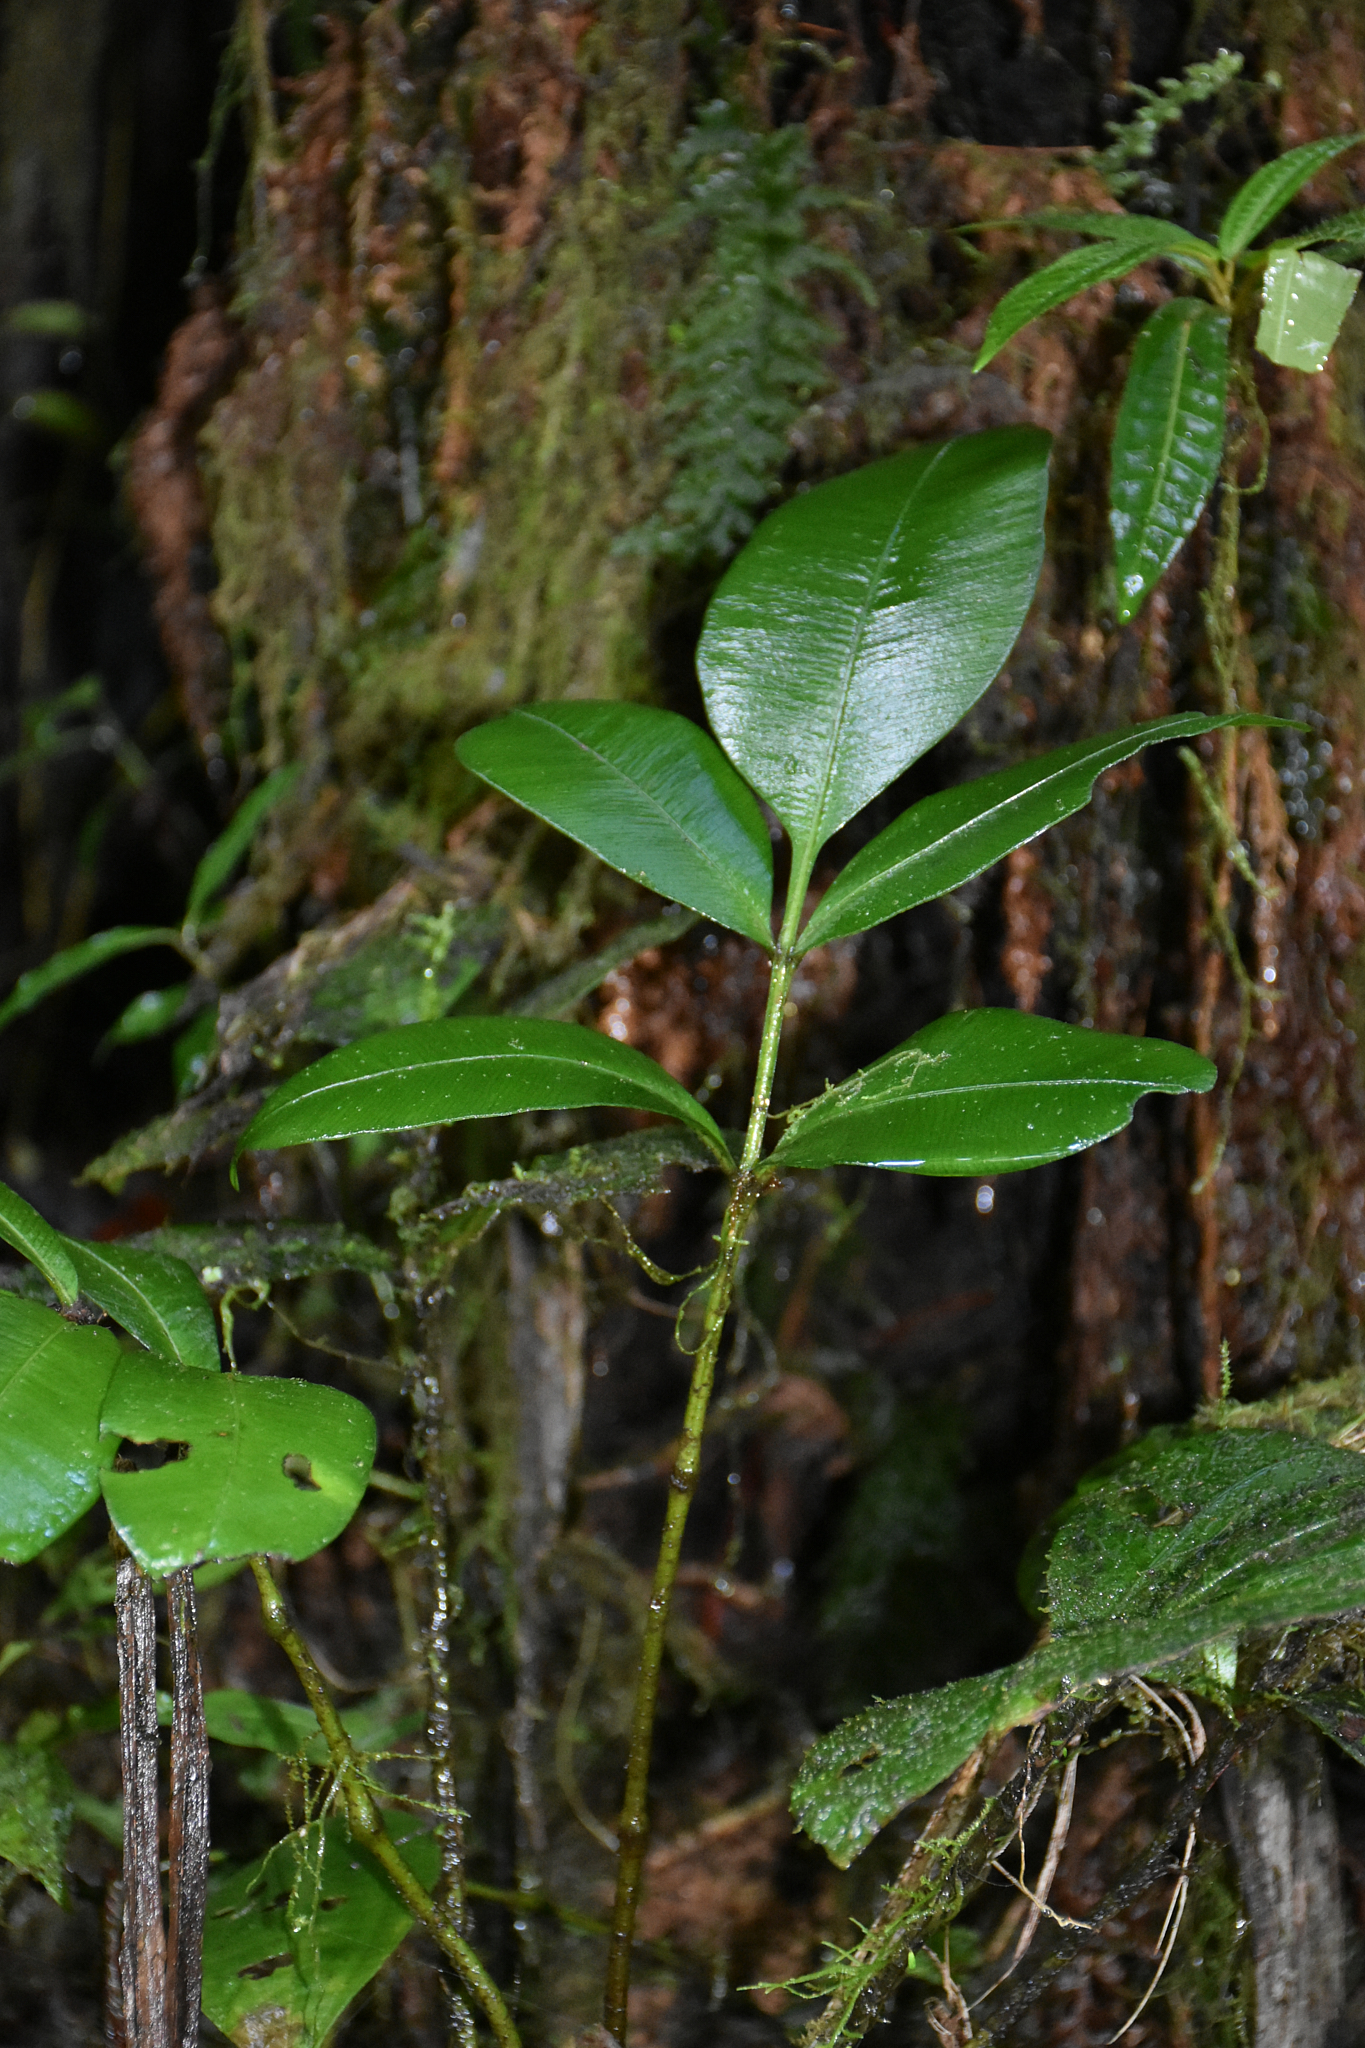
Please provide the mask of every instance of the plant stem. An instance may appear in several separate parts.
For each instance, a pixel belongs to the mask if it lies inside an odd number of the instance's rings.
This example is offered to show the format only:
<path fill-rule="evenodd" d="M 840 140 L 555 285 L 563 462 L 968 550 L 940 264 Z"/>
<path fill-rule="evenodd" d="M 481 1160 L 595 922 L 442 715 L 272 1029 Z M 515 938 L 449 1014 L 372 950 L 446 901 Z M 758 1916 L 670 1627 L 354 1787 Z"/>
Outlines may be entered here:
<path fill-rule="evenodd" d="M 773 960 L 750 1117 L 739 1170 L 732 1183 L 707 1296 L 701 1342 L 695 1356 L 680 1445 L 670 1479 L 668 1501 L 643 1636 L 633 1709 L 626 1782 L 619 1825 L 616 1888 L 604 2002 L 604 2027 L 619 2043 L 625 2043 L 632 1946 L 648 1835 L 648 1782 L 657 1698 L 669 1614 L 686 1522 L 699 1479 L 704 1428 L 725 1321 L 732 1301 L 736 1270 L 762 1184 L 755 1173 L 765 1133 L 786 1005 L 797 963 L 792 940 L 805 886 L 791 889 L 780 947 Z"/>
<path fill-rule="evenodd" d="M 125 1554 L 117 1562 L 115 1607 L 120 1681 L 120 1719 L 124 1813 L 124 1903 L 121 1961 L 123 2020 L 128 2048 L 171 2048 L 167 2029 L 165 1932 L 162 1914 L 158 1804 L 159 1729 L 156 1699 L 156 1609 L 150 1582 L 134 1558 Z"/>
<path fill-rule="evenodd" d="M 193 1575 L 188 1567 L 170 1575 L 167 1591 L 173 1694 L 170 1783 L 169 1874 L 166 2005 L 170 2048 L 196 2048 L 200 2038 L 203 1933 L 209 1869 L 209 1741 L 205 1723 Z"/>
<path fill-rule="evenodd" d="M 259 1589 L 265 1626 L 272 1639 L 284 1650 L 302 1684 L 326 1742 L 353 1838 L 377 1861 L 408 1908 L 434 1938 L 485 2015 L 501 2048 L 520 2048 L 519 2035 L 498 1990 L 471 1946 L 450 1922 L 405 1863 L 376 1806 L 358 1756 L 344 1728 L 312 1656 L 288 1616 L 283 1596 L 265 1557 L 252 1557 L 251 1564 Z"/>

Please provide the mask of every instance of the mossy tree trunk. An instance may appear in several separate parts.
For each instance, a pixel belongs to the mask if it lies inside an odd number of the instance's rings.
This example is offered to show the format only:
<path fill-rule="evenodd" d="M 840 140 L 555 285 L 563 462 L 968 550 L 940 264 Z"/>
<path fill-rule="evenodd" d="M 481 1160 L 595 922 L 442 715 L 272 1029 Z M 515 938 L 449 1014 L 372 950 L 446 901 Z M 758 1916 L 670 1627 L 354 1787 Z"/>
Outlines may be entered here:
<path fill-rule="evenodd" d="M 1127 92 L 1229 44 L 1246 51 L 1246 80 L 1158 162 L 1170 205 L 1203 225 L 1239 177 L 1286 145 L 1365 124 L 1365 7 L 980 4 L 688 8 L 679 0 L 611 0 L 553 11 L 493 0 L 310 9 L 243 0 L 226 72 L 250 146 L 235 263 L 199 285 L 129 457 L 128 483 L 184 716 L 221 797 L 288 761 L 304 769 L 212 942 L 219 973 L 248 986 L 223 1015 L 226 1075 L 288 1048 L 292 1025 L 268 1020 L 361 927 L 397 934 L 456 894 L 491 909 L 480 956 L 495 997 L 543 979 L 647 909 L 483 804 L 452 750 L 465 726 L 530 697 L 629 695 L 697 709 L 690 659 L 705 599 L 744 525 L 795 487 L 920 440 L 1028 419 L 1056 434 L 1051 542 L 1037 607 L 1006 673 L 957 736 L 912 773 L 910 794 L 1139 717 L 1240 699 L 1308 721 L 1304 742 L 1242 738 L 1224 794 L 1259 884 L 1244 888 L 1186 774 L 1171 758 L 1110 772 L 1089 810 L 938 907 L 808 963 L 786 1085 L 793 1098 L 885 1050 L 950 1002 L 985 999 L 1201 1044 L 1231 1083 L 1193 1110 L 1160 1103 L 1083 1161 L 982 1190 L 877 1178 L 791 1197 L 754 1254 L 752 1343 L 771 1368 L 754 1402 L 726 1412 L 674 1658 L 701 1691 L 746 1672 L 752 1721 L 743 1768 L 692 1738 L 680 1684 L 646 1930 L 708 1959 L 714 1983 L 791 1974 L 841 1925 L 827 1875 L 793 1863 L 754 1753 L 795 1746 L 790 1722 L 1005 1658 L 1027 1632 L 1009 1591 L 1020 1543 L 1092 1460 L 1219 1391 L 1223 1342 L 1239 1397 L 1360 1368 L 1365 1269 L 1365 1112 L 1356 1039 L 1365 838 L 1365 346 L 1355 313 L 1329 370 L 1309 381 L 1261 365 L 1243 484 L 1268 440 L 1268 483 L 1242 503 L 1239 588 L 1219 584 L 1217 504 L 1134 626 L 1114 627 L 1104 508 L 1105 450 L 1132 332 L 1172 282 L 1156 267 L 1039 322 L 978 378 L 968 368 L 991 304 L 1051 244 L 953 234 L 962 222 L 1107 198 L 1090 156 Z M 679 1394 L 646 1300 L 606 1289 L 574 1244 L 537 1244 L 521 1223 L 472 1251 L 459 1293 L 418 1318 L 428 1471 L 449 1515 L 447 1564 L 481 1657 L 501 1600 L 514 1611 L 461 1772 L 498 1885 L 573 1862 L 556 1814 L 585 1805 L 568 1754 L 588 1672 L 603 1673 L 592 1755 L 612 1751 L 654 1519 L 647 1407 L 672 1417 Z M 618 964 L 588 1008 L 733 1115 L 763 993 L 757 952 L 701 932 Z M 1141 1804 L 1117 1765 L 1085 1790 L 1054 1900 L 1077 1916 L 1099 1903 L 1099 1840 Z M 1039 1998 L 1032 2040 L 1103 2039 L 1133 2002 L 1098 1942 L 1096 1965 Z M 546 1935 L 540 1968 L 576 2018 L 591 2005 L 578 1952 Z M 653 1215 L 669 1264 L 699 1256 L 707 1218 L 683 1205 Z M 1220 2039 L 1185 1977 L 1154 2040 Z M 1310 211 L 1356 202 L 1362 174 L 1348 155 L 1304 195 Z M 715 1808 L 744 1815 L 751 1862 L 731 1866 Z M 569 1478 L 580 1419 L 596 1469 L 576 1496 Z M 288 1213 L 291 1167 L 257 1191 L 267 1215 Z"/>

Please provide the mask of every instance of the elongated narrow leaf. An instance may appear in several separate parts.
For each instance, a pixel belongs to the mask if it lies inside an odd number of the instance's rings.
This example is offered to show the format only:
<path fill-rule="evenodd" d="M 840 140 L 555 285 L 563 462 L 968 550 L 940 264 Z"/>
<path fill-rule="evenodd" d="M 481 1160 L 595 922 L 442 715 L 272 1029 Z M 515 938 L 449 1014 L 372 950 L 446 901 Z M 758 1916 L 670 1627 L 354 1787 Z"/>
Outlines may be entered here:
<path fill-rule="evenodd" d="M 192 926 L 200 922 L 213 901 L 228 882 L 236 865 L 245 855 L 264 816 L 287 796 L 298 780 L 302 768 L 296 763 L 275 770 L 245 799 L 224 831 L 214 840 L 203 855 L 192 879 L 185 910 L 185 924 Z"/>
<path fill-rule="evenodd" d="M 1137 338 L 1115 428 L 1111 460 L 1111 511 L 1120 624 L 1132 618 L 1194 526 L 1217 476 L 1225 436 L 1228 378 L 1228 317 L 1201 300 L 1184 298 L 1171 301 L 1148 319 Z"/>
<path fill-rule="evenodd" d="M 321 1823 L 321 1856 L 314 1871 L 306 1870 L 306 1852 L 319 1846 L 296 1832 L 256 1863 L 211 1882 L 204 1938 L 203 2010 L 234 2043 L 277 2041 L 291 2048 L 321 2048 L 350 2002 L 379 1969 L 412 1925 L 412 1917 L 372 1858 L 352 1842 L 339 1815 Z M 440 1846 L 427 1834 L 401 1845 L 404 1858 L 420 1881 L 431 1886 L 440 1870 Z M 299 1908 L 303 1893 L 312 1893 L 318 1910 L 301 1922 Z"/>
<path fill-rule="evenodd" d="M 1080 1151 L 1128 1124 L 1137 1097 L 1146 1092 L 1207 1092 L 1217 1075 L 1210 1061 L 1172 1042 L 1096 1032 L 1015 1011 L 983 1009 L 949 1014 L 930 1024 L 899 1048 L 794 1116 L 772 1156 L 774 1165 L 820 1167 L 856 1162 L 943 1177 L 1017 1170 Z"/>
<path fill-rule="evenodd" d="M 60 952 L 41 965 L 21 975 L 10 995 L 0 1006 L 0 1029 L 31 1010 L 50 993 L 124 953 L 158 945 L 179 946 L 180 933 L 161 927 L 125 926 L 104 931 Z"/>
<path fill-rule="evenodd" d="M 772 850 L 766 825 L 755 798 L 708 734 L 675 713 L 633 704 L 576 702 L 524 708 L 463 735 L 456 748 L 463 765 L 631 878 L 766 946 L 771 944 Z"/>
<path fill-rule="evenodd" d="M 136 1043 L 157 1036 L 170 1029 L 179 1020 L 191 983 L 185 982 L 167 988 L 144 991 L 128 1005 L 106 1035 L 106 1045 Z"/>
<path fill-rule="evenodd" d="M 1359 284 L 1359 273 L 1308 251 L 1281 255 L 1268 265 L 1264 281 L 1263 304 L 1255 342 L 1259 350 L 1277 364 L 1311 374 L 1322 371 Z"/>
<path fill-rule="evenodd" d="M 469 1018 L 400 1027 L 333 1052 L 274 1091 L 241 1138 L 239 1149 L 264 1149 L 373 1132 L 387 1132 L 523 1111 L 601 1106 L 635 1108 L 674 1117 L 696 1130 L 723 1163 L 730 1163 L 723 1138 L 709 1114 L 653 1060 L 603 1034 L 572 1024 L 539 1019 Z"/>
<path fill-rule="evenodd" d="M 1365 130 L 1353 134 L 1328 138 L 1299 146 L 1257 171 L 1232 198 L 1219 227 L 1218 250 L 1225 259 L 1239 255 L 1316 173 L 1337 156 L 1365 139 Z"/>
<path fill-rule="evenodd" d="M 954 889 L 1086 803 L 1098 775 L 1149 746 L 1234 725 L 1279 725 L 1287 722 L 1251 714 L 1179 714 L 1064 747 L 919 801 L 855 854 L 825 895 L 799 938 L 800 950 L 861 931 Z"/>
<path fill-rule="evenodd" d="M 42 1749 L 22 1749 L 8 1743 L 0 1743 L 0 1859 L 38 1880 L 58 1904 L 66 1906 L 65 1855 L 74 1815 L 74 1786 L 65 1768 L 56 1756 Z"/>
<path fill-rule="evenodd" d="M 1147 252 L 1155 247 L 1160 254 L 1176 258 L 1202 269 L 1212 268 L 1218 254 L 1211 243 L 1172 222 L 1119 211 L 1105 212 L 1057 207 L 975 224 L 976 230 L 1008 228 L 1015 230 L 1042 229 L 1079 234 L 1095 240 L 1141 244 L 1145 252 L 1141 260 L 1150 260 Z"/>
<path fill-rule="evenodd" d="M 724 577 L 708 611 L 697 662 L 713 730 L 746 779 L 767 798 L 792 835 L 797 880 L 808 873 L 817 847 L 955 724 L 996 675 L 1024 621 L 1041 563 L 1049 439 L 1035 429 L 1011 427 L 910 451 L 815 487 L 766 519 Z"/>
<path fill-rule="evenodd" d="M 111 1332 L 69 1323 L 51 1310 L 11 1294 L 0 1295 L 0 1442 L 4 1451 L 0 1474 L 0 1560 L 19 1564 L 35 1556 L 85 1512 L 98 1497 L 100 1468 L 113 1454 L 100 1442 L 99 1419 L 106 1392 L 121 1353 Z"/>
<path fill-rule="evenodd" d="M 123 1243 L 99 1244 L 67 1238 L 64 1242 L 78 1273 L 81 1291 L 148 1349 L 192 1367 L 217 1373 L 221 1366 L 213 1313 L 197 1280 L 183 1259 L 129 1247 Z"/>
<path fill-rule="evenodd" d="M 179 1446 L 182 1452 L 155 1469 L 102 1473 L 102 1486 L 111 1518 L 128 1548 L 147 1572 L 164 1573 L 212 1559 L 225 1559 L 266 1552 L 293 1558 L 307 1557 L 341 1533 L 363 1494 L 373 1460 L 376 1433 L 372 1415 L 356 1400 L 331 1388 L 234 1372 L 210 1374 L 154 1358 L 124 1354 L 114 1376 L 100 1418 L 101 1436 L 112 1453 L 121 1441 Z"/>
<path fill-rule="evenodd" d="M 1160 1430 L 1082 1487 L 1060 1518 L 1048 1561 L 1046 1590 L 1051 1639 L 1013 1667 L 873 1708 L 843 1725 L 810 1751 L 797 1782 L 793 1804 L 804 1826 L 843 1864 L 896 1812 L 941 1780 L 986 1736 L 1036 1719 L 1065 1696 L 1178 1659 L 1252 1629 L 1281 1627 L 1334 1614 L 1365 1602 L 1365 1468 L 1357 1454 L 1276 1431 L 1179 1435 Z M 1199 1687 L 1186 1670 L 1180 1682 Z"/>
<path fill-rule="evenodd" d="M 1135 231 L 1118 240 L 1098 242 L 1070 251 L 1016 285 L 998 302 L 988 321 L 983 342 L 972 368 L 978 373 L 1018 333 L 1035 320 L 1099 284 L 1121 278 L 1150 259 L 1179 252 L 1171 247 L 1164 223 L 1152 222 L 1146 237 Z"/>
<path fill-rule="evenodd" d="M 6 1184 L 0 1182 L 0 1237 L 36 1266 L 63 1306 L 73 1305 L 80 1290 L 79 1278 L 66 1240 L 33 1207 Z"/>
<path fill-rule="evenodd" d="M 1354 208 L 1329 218 L 1313 227 L 1292 236 L 1278 238 L 1267 247 L 1266 256 L 1273 257 L 1284 251 L 1304 248 L 1330 246 L 1337 261 L 1351 260 L 1342 252 L 1350 251 L 1353 257 L 1365 252 L 1365 208 Z"/>

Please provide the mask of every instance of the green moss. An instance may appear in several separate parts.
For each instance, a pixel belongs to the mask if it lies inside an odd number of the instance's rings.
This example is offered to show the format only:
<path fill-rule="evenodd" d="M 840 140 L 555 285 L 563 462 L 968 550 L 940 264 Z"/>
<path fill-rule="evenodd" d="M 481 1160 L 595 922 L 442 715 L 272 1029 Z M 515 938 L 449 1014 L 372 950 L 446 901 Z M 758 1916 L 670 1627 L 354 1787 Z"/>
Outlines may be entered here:
<path fill-rule="evenodd" d="M 1218 1844 L 1205 1843 L 1197 1854 L 1177 1952 L 1163 1987 L 1177 2024 L 1176 2039 L 1190 2048 L 1249 2048 L 1253 2039 L 1254 1965 L 1234 1869 L 1229 1852 Z"/>

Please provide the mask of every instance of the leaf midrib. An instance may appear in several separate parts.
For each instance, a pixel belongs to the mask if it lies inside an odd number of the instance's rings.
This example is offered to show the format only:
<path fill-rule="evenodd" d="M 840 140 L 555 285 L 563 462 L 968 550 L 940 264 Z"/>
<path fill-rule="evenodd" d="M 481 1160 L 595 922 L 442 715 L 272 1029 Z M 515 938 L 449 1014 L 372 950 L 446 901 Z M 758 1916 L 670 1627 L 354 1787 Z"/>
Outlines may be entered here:
<path fill-rule="evenodd" d="M 875 593 L 879 589 L 884 568 L 912 508 L 953 444 L 944 442 L 921 472 L 902 504 L 878 554 L 875 572 L 866 579 L 855 632 L 852 636 L 840 686 L 840 700 L 815 810 L 805 830 L 800 847 L 795 850 L 802 865 L 813 863 L 814 855 L 823 841 L 815 838 L 823 823 L 843 731 L 848 715 L 854 671 L 863 643 Z"/>
<path fill-rule="evenodd" d="M 679 819 L 672 813 L 646 788 L 579 735 L 553 720 L 524 708 L 522 714 L 527 720 L 568 740 L 586 755 L 632 790 L 652 808 L 658 818 L 670 826 L 727 890 L 737 886 L 752 903 L 748 888 L 729 865 L 723 863 L 689 832 Z"/>

